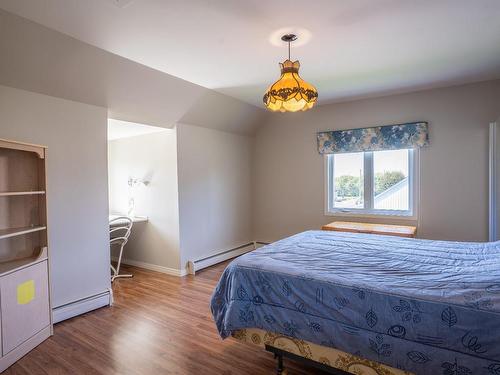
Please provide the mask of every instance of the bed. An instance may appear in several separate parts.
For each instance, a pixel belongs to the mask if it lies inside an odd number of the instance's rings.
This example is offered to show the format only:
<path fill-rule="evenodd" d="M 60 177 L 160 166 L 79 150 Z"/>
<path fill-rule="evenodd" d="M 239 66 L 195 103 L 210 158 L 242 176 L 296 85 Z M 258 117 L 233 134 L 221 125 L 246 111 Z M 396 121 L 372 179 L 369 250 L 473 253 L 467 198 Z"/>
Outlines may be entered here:
<path fill-rule="evenodd" d="M 500 243 L 472 243 L 424 240 L 365 234 L 317 231 L 307 231 L 263 247 L 234 260 L 224 271 L 212 297 L 211 308 L 218 331 L 222 338 L 233 336 L 252 343 L 252 334 L 261 333 L 260 345 L 265 341 L 266 334 L 315 345 L 374 364 L 372 370 L 377 374 L 399 374 L 403 373 L 424 374 L 463 375 L 500 374 Z M 281 356 L 280 345 L 268 340 L 266 348 Z M 333 368 L 343 368 L 330 360 L 322 365 Z M 311 355 L 309 359 L 318 363 L 322 360 Z"/>

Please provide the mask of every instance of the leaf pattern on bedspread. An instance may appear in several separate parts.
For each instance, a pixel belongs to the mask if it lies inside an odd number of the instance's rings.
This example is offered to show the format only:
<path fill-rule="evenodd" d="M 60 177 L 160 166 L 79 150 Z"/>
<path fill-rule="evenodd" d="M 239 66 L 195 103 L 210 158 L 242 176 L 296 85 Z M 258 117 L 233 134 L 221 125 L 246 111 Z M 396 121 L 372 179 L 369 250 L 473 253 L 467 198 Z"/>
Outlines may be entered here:
<path fill-rule="evenodd" d="M 417 351 L 410 351 L 412 352 L 408 352 L 407 355 L 409 359 L 416 363 L 423 364 L 429 362 L 430 360 L 429 356 L 421 352 Z"/>
<path fill-rule="evenodd" d="M 489 374 L 494 375 L 500 375 L 500 363 L 491 363 L 487 368 L 489 372 Z"/>
<path fill-rule="evenodd" d="M 348 299 L 344 297 L 335 297 L 334 299 L 334 303 L 337 308 L 338 309 L 340 310 L 347 306 L 349 303 L 349 299 Z"/>
<path fill-rule="evenodd" d="M 402 320 L 404 322 L 412 321 L 417 324 L 421 322 L 421 312 L 418 303 L 414 301 L 409 302 L 400 298 L 399 305 L 393 306 L 393 310 L 401 314 Z"/>
<path fill-rule="evenodd" d="M 248 295 L 244 287 L 240 285 L 240 286 L 237 291 L 237 295 L 239 299 L 244 300 L 248 299 Z"/>
<path fill-rule="evenodd" d="M 455 357 L 455 361 L 452 363 L 448 362 L 444 362 L 442 365 L 443 371 L 443 375 L 472 375 L 472 371 L 467 367 L 466 366 L 460 365 L 457 363 L 457 359 Z"/>
<path fill-rule="evenodd" d="M 458 318 L 455 312 L 452 308 L 448 306 L 448 307 L 443 310 L 441 314 L 441 319 L 444 323 L 450 327 L 454 326 L 458 321 Z"/>
<path fill-rule="evenodd" d="M 306 311 L 306 304 L 302 299 L 298 299 L 295 303 L 294 305 L 297 310 L 303 313 L 307 312 Z"/>
<path fill-rule="evenodd" d="M 282 293 L 286 296 L 290 296 L 292 292 L 292 290 L 287 280 L 284 280 L 283 284 L 282 285 Z"/>
<path fill-rule="evenodd" d="M 465 297 L 466 305 L 475 308 L 479 310 L 492 310 L 494 306 L 491 298 L 484 297 L 482 292 L 473 292 L 465 295 Z"/>
<path fill-rule="evenodd" d="M 257 306 L 261 305 L 263 302 L 264 304 L 264 302 L 263 298 L 259 295 L 255 295 L 252 300 L 252 303 Z"/>
<path fill-rule="evenodd" d="M 296 337 L 296 334 L 299 330 L 299 328 L 297 324 L 292 320 L 288 322 L 286 322 L 285 321 L 284 326 L 285 332 L 286 334 L 292 337 Z"/>
<path fill-rule="evenodd" d="M 256 327 L 270 332 L 336 348 L 347 353 L 357 353 L 368 360 L 376 361 L 420 375 L 500 375 L 500 338 L 497 333 L 500 322 L 500 244 L 444 242 L 336 232 L 308 231 L 260 248 L 236 259 L 225 270 L 212 298 L 211 308 L 219 333 L 226 338 L 234 330 Z"/>
<path fill-rule="evenodd" d="M 258 275 L 258 279 L 257 279 L 256 283 L 259 287 L 262 292 L 267 293 L 271 287 L 268 278 L 262 275 Z"/>
<path fill-rule="evenodd" d="M 310 321 L 309 326 L 313 331 L 318 332 L 322 331 L 321 324 L 316 322 L 311 322 Z"/>
<path fill-rule="evenodd" d="M 364 300 L 366 296 L 366 294 L 364 290 L 358 288 L 354 288 L 353 291 L 355 292 L 359 299 Z"/>
<path fill-rule="evenodd" d="M 370 347 L 379 357 L 388 357 L 391 355 L 392 351 L 392 346 L 391 344 L 387 344 L 383 343 L 384 339 L 382 335 L 377 335 L 375 339 L 376 340 L 369 339 Z"/>
<path fill-rule="evenodd" d="M 276 318 L 275 320 L 274 316 L 270 315 L 264 315 L 264 319 L 268 324 L 272 324 L 276 323 Z"/>
<path fill-rule="evenodd" d="M 372 308 L 366 313 L 365 317 L 367 325 L 371 328 L 372 328 L 377 324 L 378 320 L 377 314 L 374 312 Z"/>

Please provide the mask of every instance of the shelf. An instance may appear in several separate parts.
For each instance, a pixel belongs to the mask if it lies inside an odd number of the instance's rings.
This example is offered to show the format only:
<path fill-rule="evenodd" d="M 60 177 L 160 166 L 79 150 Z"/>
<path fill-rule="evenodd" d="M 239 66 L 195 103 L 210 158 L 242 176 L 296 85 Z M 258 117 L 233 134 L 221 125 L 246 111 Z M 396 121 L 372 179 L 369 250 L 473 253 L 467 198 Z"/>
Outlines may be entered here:
<path fill-rule="evenodd" d="M 37 263 L 43 260 L 47 259 L 48 255 L 47 254 L 47 246 L 42 248 L 38 248 L 38 253 L 31 256 L 18 259 L 10 260 L 11 261 L 0 262 L 0 277 L 7 273 L 11 272 L 32 264 Z"/>
<path fill-rule="evenodd" d="M 14 192 L 0 192 L 0 197 L 5 196 L 14 196 L 33 195 L 42 195 L 46 193 L 45 191 L 16 191 Z"/>
<path fill-rule="evenodd" d="M 0 139 L 0 147 L 8 149 L 10 149 L 18 151 L 25 151 L 32 152 L 36 153 L 39 158 L 44 159 L 45 157 L 45 152 L 46 146 L 44 146 L 32 144 L 20 142 L 11 141 L 3 139 Z"/>
<path fill-rule="evenodd" d="M 4 239 L 6 238 L 18 236 L 35 232 L 44 230 L 47 228 L 44 226 L 32 226 L 34 227 L 13 228 L 5 229 L 1 229 L 0 232 L 0 239 Z"/>

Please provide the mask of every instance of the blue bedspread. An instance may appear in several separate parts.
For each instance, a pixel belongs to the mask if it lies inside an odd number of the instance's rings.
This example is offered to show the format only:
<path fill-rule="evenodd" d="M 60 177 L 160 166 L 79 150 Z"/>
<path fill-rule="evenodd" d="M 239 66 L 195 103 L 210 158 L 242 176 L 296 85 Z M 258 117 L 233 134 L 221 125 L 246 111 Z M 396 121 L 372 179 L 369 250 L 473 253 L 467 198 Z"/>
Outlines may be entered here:
<path fill-rule="evenodd" d="M 372 235 L 319 231 L 308 231 L 282 240 L 237 258 L 225 270 L 212 297 L 211 308 L 220 335 L 225 338 L 234 330 L 253 327 L 284 334 L 334 348 L 419 374 L 467 375 L 500 374 L 500 243 L 468 243 L 424 240 Z"/>

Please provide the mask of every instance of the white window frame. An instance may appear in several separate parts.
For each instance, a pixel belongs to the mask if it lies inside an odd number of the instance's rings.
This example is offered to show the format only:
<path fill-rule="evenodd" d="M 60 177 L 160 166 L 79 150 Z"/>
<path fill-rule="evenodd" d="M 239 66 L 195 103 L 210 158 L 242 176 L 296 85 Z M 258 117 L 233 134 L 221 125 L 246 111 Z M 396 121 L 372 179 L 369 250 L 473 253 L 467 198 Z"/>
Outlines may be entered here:
<path fill-rule="evenodd" d="M 325 172 L 325 215 L 330 216 L 375 217 L 390 217 L 395 219 L 408 220 L 417 220 L 417 215 L 419 196 L 419 170 L 420 172 L 419 152 L 418 148 L 414 149 L 409 149 L 408 161 L 409 197 L 409 210 L 388 210 L 368 208 L 342 208 L 334 207 L 334 187 L 333 183 L 334 169 L 334 158 L 333 154 L 324 154 Z M 365 207 L 373 207 L 372 199 L 373 199 L 374 178 L 373 173 L 373 152 L 364 152 L 364 197 Z"/>

